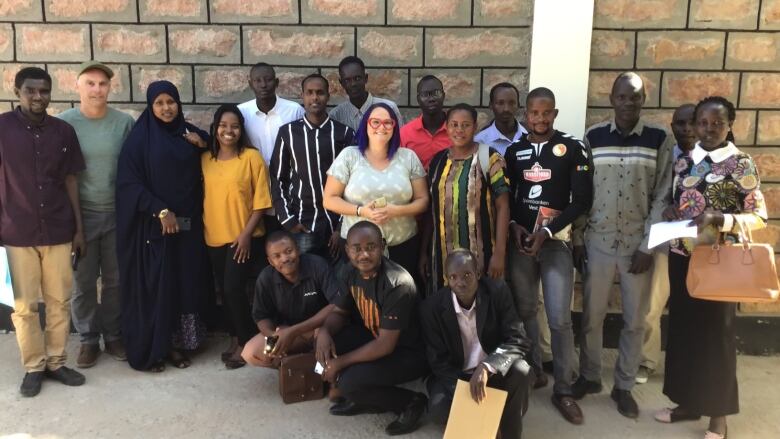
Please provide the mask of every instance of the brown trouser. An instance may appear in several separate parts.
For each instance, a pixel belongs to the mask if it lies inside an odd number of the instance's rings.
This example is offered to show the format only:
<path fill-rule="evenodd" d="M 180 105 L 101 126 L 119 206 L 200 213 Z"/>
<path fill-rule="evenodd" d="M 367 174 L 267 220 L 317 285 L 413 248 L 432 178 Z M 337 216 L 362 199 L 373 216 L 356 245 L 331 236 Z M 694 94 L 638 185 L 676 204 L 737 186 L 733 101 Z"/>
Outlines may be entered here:
<path fill-rule="evenodd" d="M 71 243 L 57 245 L 30 247 L 19 247 L 5 246 L 11 275 L 14 294 L 14 312 L 12 316 L 23 365 L 28 372 L 48 370 L 55 370 L 64 365 L 66 358 L 66 346 L 70 328 L 70 301 L 73 285 L 73 272 L 70 264 L 71 254 Z M 45 305 L 46 319 L 45 332 L 41 331 L 38 309 L 38 303 L 42 296 Z"/>

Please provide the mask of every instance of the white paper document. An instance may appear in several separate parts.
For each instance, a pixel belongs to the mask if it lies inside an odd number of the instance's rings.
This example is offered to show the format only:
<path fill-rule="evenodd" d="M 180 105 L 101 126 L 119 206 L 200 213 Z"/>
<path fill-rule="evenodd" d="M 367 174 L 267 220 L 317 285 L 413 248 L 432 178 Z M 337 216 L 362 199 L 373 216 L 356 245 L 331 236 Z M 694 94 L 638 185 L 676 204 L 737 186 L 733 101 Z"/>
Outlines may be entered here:
<path fill-rule="evenodd" d="M 691 220 L 681 220 L 679 221 L 663 222 L 657 223 L 652 225 L 650 230 L 648 246 L 651 249 L 670 240 L 680 238 L 693 238 L 697 237 L 697 228 L 695 225 L 691 225 Z"/>

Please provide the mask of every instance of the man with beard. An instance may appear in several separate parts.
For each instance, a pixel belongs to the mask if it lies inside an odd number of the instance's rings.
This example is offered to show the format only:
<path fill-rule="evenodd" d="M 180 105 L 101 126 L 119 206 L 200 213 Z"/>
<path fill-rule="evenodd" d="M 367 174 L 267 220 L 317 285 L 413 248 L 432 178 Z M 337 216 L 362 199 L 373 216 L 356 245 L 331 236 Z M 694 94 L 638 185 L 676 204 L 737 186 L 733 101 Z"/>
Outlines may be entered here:
<path fill-rule="evenodd" d="M 351 416 L 364 413 L 393 412 L 399 416 L 385 428 L 390 436 L 410 433 L 416 429 L 427 404 L 426 396 L 397 385 L 420 378 L 427 373 L 428 367 L 420 337 L 417 309 L 418 300 L 413 279 L 401 266 L 383 256 L 384 242 L 380 228 L 370 221 L 360 221 L 351 227 L 347 236 L 346 250 L 350 263 L 338 274 L 345 291 L 317 334 L 316 359 L 325 367 L 321 379 L 337 386 L 344 398 L 330 408 L 330 414 L 338 416 Z"/>
<path fill-rule="evenodd" d="M 356 56 L 348 56 L 341 60 L 338 67 L 340 82 L 349 99 L 330 110 L 330 117 L 348 126 L 357 132 L 359 128 L 358 126 L 365 112 L 375 103 L 384 103 L 391 107 L 398 119 L 399 126 L 403 126 L 403 119 L 396 104 L 390 100 L 373 96 L 367 89 L 368 77 L 364 62 Z"/>
<path fill-rule="evenodd" d="M 494 122 L 478 133 L 474 138 L 475 142 L 486 144 L 493 148 L 502 155 L 504 155 L 509 145 L 518 141 L 528 131 L 517 121 L 517 115 L 519 108 L 519 92 L 515 86 L 510 83 L 502 82 L 492 87 L 489 94 L 490 98 L 489 105 L 494 116 Z"/>
<path fill-rule="evenodd" d="M 272 193 L 274 208 L 281 225 L 295 237 L 300 252 L 311 252 L 327 258 L 336 259 L 339 247 L 339 216 L 325 210 L 323 206 L 323 189 L 327 171 L 341 150 L 353 144 L 354 130 L 328 117 L 326 106 L 329 98 L 329 84 L 326 78 L 318 74 L 311 74 L 302 81 L 302 99 L 305 110 L 304 117 L 281 127 L 278 134 L 270 167 Z"/>
<path fill-rule="evenodd" d="M 426 170 L 430 161 L 436 153 L 450 146 L 450 142 L 446 128 L 446 114 L 443 110 L 445 95 L 442 82 L 436 77 L 432 75 L 426 75 L 420 79 L 417 85 L 417 100 L 421 115 L 405 124 L 400 130 L 401 146 L 408 148 L 415 152 Z"/>
<path fill-rule="evenodd" d="M 603 345 L 603 325 L 615 276 L 619 276 L 623 325 L 621 330 L 611 398 L 616 402 L 619 413 L 630 418 L 638 417 L 639 409 L 631 393 L 639 366 L 648 301 L 644 299 L 650 288 L 653 258 L 648 246 L 650 225 L 661 221 L 672 179 L 672 147 L 675 139 L 662 128 L 643 121 L 639 115 L 646 98 L 645 88 L 641 77 L 632 71 L 617 75 L 610 94 L 610 102 L 614 111 L 614 119 L 590 127 L 586 132 L 584 140 L 592 155 L 594 190 L 593 202 L 585 220 L 576 222 L 573 238 L 575 263 L 583 272 L 585 287 L 583 298 L 582 342 L 580 346 L 580 376 L 572 387 L 575 398 L 579 399 L 590 393 L 601 393 L 601 356 Z"/>
<path fill-rule="evenodd" d="M 267 236 L 265 245 L 269 264 L 261 273 L 256 282 L 252 314 L 260 333 L 247 342 L 242 352 L 242 358 L 250 365 L 264 367 L 279 367 L 278 359 L 286 355 L 313 351 L 316 332 L 322 325 L 327 315 L 334 307 L 333 303 L 341 294 L 341 290 L 333 272 L 325 259 L 315 255 L 300 253 L 293 235 L 285 231 L 276 231 Z M 278 337 L 270 353 L 265 352 L 267 337 Z"/>
<path fill-rule="evenodd" d="M 661 336 L 660 319 L 670 294 L 670 283 L 668 275 L 668 245 L 662 245 L 653 250 L 653 264 L 652 285 L 649 296 L 645 298 L 649 301 L 649 308 L 644 325 L 645 330 L 641 356 L 641 363 L 636 378 L 636 384 L 645 384 L 656 369 L 659 363 L 661 348 Z M 672 165 L 683 155 L 687 155 L 695 146 L 696 140 L 694 122 L 695 104 L 684 104 L 676 109 L 672 117 L 671 129 L 677 143 L 673 148 Z"/>
<path fill-rule="evenodd" d="M 78 175 L 86 168 L 76 133 L 66 122 L 48 115 L 46 110 L 50 102 L 52 81 L 48 73 L 38 67 L 25 67 L 15 75 L 14 92 L 20 103 L 15 110 L 0 115 L 0 239 L 6 251 L 14 296 L 14 312 L 12 316 L 25 373 L 20 389 L 21 396 L 32 397 L 39 393 L 44 376 L 70 386 L 80 386 L 86 381 L 83 375 L 65 366 L 67 356 L 66 349 L 70 326 L 70 301 L 73 285 L 72 260 L 85 255 L 87 249 L 83 231 L 78 186 Z M 46 328 L 42 332 L 39 311 L 40 297 L 46 306 Z"/>
<path fill-rule="evenodd" d="M 592 201 L 592 181 L 588 163 L 588 154 L 584 144 L 572 136 L 554 129 L 554 122 L 558 113 L 553 92 L 541 86 L 531 91 L 526 98 L 526 119 L 530 132 L 508 148 L 506 153 L 507 175 L 510 182 L 511 240 L 509 247 L 509 278 L 519 315 L 533 344 L 532 366 L 536 374 L 542 374 L 541 357 L 538 345 L 538 325 L 537 318 L 538 286 L 541 281 L 545 307 L 550 329 L 555 383 L 553 389 L 552 402 L 566 420 L 575 424 L 583 423 L 583 415 L 572 395 L 571 381 L 574 370 L 574 339 L 570 308 L 573 284 L 573 269 L 570 242 L 571 223 L 588 210 Z"/>

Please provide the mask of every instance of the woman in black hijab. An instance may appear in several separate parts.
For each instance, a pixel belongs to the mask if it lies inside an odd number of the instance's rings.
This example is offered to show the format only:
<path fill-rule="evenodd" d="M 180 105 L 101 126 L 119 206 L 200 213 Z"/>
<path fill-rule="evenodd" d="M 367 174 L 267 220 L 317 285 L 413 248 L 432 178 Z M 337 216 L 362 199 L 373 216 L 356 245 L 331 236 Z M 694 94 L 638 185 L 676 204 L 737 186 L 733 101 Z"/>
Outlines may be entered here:
<path fill-rule="evenodd" d="M 203 198 L 200 165 L 200 156 L 207 146 L 208 134 L 184 121 L 178 90 L 168 80 L 151 83 L 147 91 L 147 107 L 139 118 L 124 144 L 119 159 L 117 177 L 117 249 L 120 272 L 120 287 L 122 298 L 122 327 L 129 363 L 134 369 L 161 372 L 165 367 L 165 358 L 178 368 L 189 367 L 190 361 L 182 351 L 196 349 L 206 334 L 200 311 L 209 281 L 207 256 L 203 236 L 202 211 Z"/>

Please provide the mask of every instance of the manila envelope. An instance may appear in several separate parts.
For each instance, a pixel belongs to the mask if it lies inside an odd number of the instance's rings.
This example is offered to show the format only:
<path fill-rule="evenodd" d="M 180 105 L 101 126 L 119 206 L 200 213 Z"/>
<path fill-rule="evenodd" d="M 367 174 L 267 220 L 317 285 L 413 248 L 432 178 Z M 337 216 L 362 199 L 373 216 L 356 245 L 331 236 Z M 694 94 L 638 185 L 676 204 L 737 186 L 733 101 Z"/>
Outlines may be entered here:
<path fill-rule="evenodd" d="M 444 439 L 491 439 L 496 438 L 507 395 L 507 391 L 486 387 L 486 398 L 478 405 L 471 396 L 468 381 L 458 380 L 456 387 L 447 425 L 444 434 Z"/>

